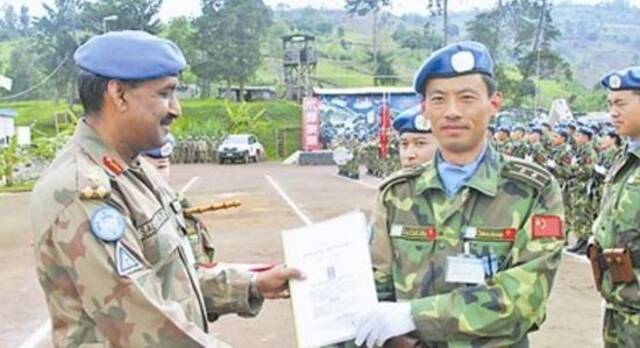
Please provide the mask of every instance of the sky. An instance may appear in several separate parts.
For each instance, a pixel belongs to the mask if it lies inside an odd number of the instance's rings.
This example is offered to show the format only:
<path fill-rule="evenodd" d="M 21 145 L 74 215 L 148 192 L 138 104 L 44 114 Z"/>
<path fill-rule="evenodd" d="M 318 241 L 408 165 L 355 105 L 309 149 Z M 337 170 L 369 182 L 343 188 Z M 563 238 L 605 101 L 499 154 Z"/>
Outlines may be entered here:
<path fill-rule="evenodd" d="M 160 15 L 163 20 L 182 15 L 191 16 L 195 16 L 199 15 L 200 0 L 164 0 Z M 280 3 L 285 4 L 293 8 L 310 6 L 316 8 L 334 9 L 339 8 L 344 8 L 345 0 L 262 0 L 268 5 L 274 8 Z M 398 15 L 412 13 L 426 14 L 428 0 L 392 0 L 392 12 Z M 496 4 L 497 0 L 449 0 L 450 7 L 452 11 L 481 9 L 490 7 Z M 30 9 L 30 13 L 35 16 L 39 16 L 43 14 L 42 3 L 54 4 L 54 0 L 0 0 L 0 7 L 6 4 L 11 4 L 16 7 L 26 4 Z M 567 2 L 585 4 L 595 4 L 608 1 L 604 0 L 556 0 L 555 3 L 560 3 Z M 640 6 L 640 0 L 631 0 L 631 4 L 635 6 Z"/>

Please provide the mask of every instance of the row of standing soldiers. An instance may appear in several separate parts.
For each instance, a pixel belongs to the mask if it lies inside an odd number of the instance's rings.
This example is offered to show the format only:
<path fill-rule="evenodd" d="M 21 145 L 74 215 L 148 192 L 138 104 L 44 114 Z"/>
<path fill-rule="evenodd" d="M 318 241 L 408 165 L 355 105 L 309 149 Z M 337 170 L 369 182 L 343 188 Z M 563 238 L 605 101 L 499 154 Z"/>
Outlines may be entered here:
<path fill-rule="evenodd" d="M 599 210 L 599 203 L 602 197 L 605 176 L 617 157 L 622 153 L 622 141 L 611 125 L 591 124 L 573 121 L 560 123 L 553 131 L 548 124 L 527 127 L 517 126 L 510 129 L 506 127 L 490 128 L 488 134 L 496 150 L 512 156 L 535 162 L 549 170 L 557 179 L 562 189 L 565 212 L 565 233 L 574 233 L 578 242 L 568 250 L 582 255 L 586 252 L 587 242 L 592 233 L 591 229 Z"/>
<path fill-rule="evenodd" d="M 215 163 L 217 160 L 217 148 L 219 144 L 219 139 L 212 137 L 207 137 L 203 136 L 201 137 L 187 137 L 182 139 L 178 139 L 173 149 L 173 152 L 171 156 L 171 162 L 175 164 L 208 163 Z"/>
<path fill-rule="evenodd" d="M 380 141 L 375 137 L 363 144 L 354 137 L 347 136 L 343 136 L 337 139 L 333 144 L 333 148 L 345 147 L 351 152 L 352 158 L 346 163 L 338 166 L 339 174 L 354 179 L 359 179 L 359 167 L 364 164 L 367 174 L 383 178 L 400 169 L 400 163 L 398 147 L 399 142 L 397 137 L 394 132 L 389 141 L 387 157 L 383 158 L 380 153 Z"/>

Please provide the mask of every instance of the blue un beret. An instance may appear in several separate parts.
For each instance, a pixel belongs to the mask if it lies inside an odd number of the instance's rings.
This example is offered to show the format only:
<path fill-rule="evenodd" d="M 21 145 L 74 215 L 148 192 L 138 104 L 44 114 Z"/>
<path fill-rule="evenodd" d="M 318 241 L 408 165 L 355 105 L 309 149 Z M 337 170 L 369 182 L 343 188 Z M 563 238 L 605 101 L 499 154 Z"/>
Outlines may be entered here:
<path fill-rule="evenodd" d="M 418 106 L 408 109 L 403 112 L 396 117 L 393 122 L 393 128 L 401 135 L 404 133 L 427 133 L 431 132 L 431 126 L 429 121 L 423 117 L 421 113 L 421 108 L 419 104 Z"/>
<path fill-rule="evenodd" d="M 591 128 L 584 126 L 582 127 L 581 127 L 576 131 L 579 133 L 586 135 L 590 138 L 592 138 L 594 134 L 594 133 Z"/>
<path fill-rule="evenodd" d="M 488 50 L 483 44 L 476 42 L 469 41 L 467 42 L 461 42 L 449 45 L 434 52 L 426 59 L 416 74 L 414 81 L 414 90 L 421 95 L 424 95 L 424 90 L 426 82 L 432 78 L 447 78 L 472 73 L 479 73 L 494 77 L 494 62 Z"/>
<path fill-rule="evenodd" d="M 610 90 L 640 90 L 640 66 L 634 66 L 622 70 L 614 71 L 610 72 L 601 78 L 601 85 Z"/>
<path fill-rule="evenodd" d="M 163 146 L 149 150 L 143 151 L 142 154 L 146 156 L 159 159 L 162 158 L 166 158 L 170 157 L 172 153 L 175 146 L 175 139 L 170 133 L 167 137 L 167 140 Z"/>
<path fill-rule="evenodd" d="M 171 41 L 159 38 L 143 31 L 115 31 L 95 36 L 78 48 L 74 55 L 74 60 L 80 68 L 91 73 L 105 77 L 124 80 L 147 80 L 176 75 L 186 67 L 186 61 L 180 49 Z"/>

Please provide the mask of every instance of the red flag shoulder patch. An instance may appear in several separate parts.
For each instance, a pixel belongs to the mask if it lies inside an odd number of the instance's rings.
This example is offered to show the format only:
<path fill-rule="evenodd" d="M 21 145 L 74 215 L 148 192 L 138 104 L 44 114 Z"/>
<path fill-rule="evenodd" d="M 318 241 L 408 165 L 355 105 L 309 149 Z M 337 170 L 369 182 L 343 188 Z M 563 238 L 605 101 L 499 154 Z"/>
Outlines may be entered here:
<path fill-rule="evenodd" d="M 563 239 L 564 237 L 564 232 L 562 226 L 562 221 L 559 216 L 551 215 L 534 215 L 532 218 L 531 228 L 532 228 L 532 239 L 550 238 Z"/>

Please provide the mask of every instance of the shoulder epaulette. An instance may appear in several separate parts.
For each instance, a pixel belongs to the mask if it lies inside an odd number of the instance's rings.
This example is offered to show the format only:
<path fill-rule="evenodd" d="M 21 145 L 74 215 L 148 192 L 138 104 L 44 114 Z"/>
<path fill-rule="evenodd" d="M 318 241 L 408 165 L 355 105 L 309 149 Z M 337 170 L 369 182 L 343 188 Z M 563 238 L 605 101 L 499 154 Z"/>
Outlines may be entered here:
<path fill-rule="evenodd" d="M 502 176 L 523 182 L 532 186 L 541 191 L 552 179 L 552 174 L 538 165 L 518 158 L 509 158 L 507 163 L 502 167 Z"/>
<path fill-rule="evenodd" d="M 411 178 L 418 176 L 424 171 L 424 167 L 421 166 L 414 169 L 406 170 L 400 170 L 393 173 L 378 185 L 378 190 L 381 192 L 390 187 L 396 184 L 407 181 Z"/>
<path fill-rule="evenodd" d="M 111 186 L 109 176 L 102 167 L 92 161 L 86 156 L 82 154 L 77 155 L 78 177 L 78 193 L 81 199 L 85 200 L 94 199 L 106 199 L 111 193 Z"/>

